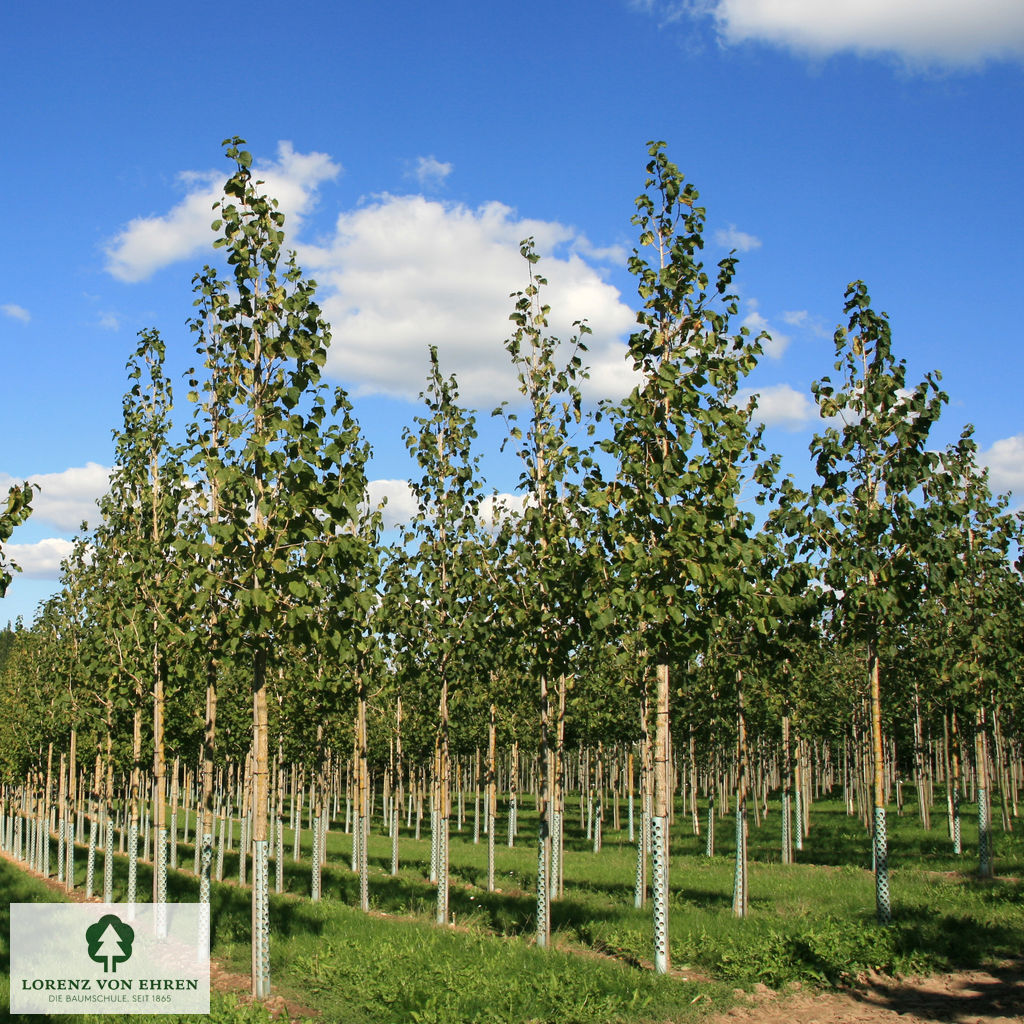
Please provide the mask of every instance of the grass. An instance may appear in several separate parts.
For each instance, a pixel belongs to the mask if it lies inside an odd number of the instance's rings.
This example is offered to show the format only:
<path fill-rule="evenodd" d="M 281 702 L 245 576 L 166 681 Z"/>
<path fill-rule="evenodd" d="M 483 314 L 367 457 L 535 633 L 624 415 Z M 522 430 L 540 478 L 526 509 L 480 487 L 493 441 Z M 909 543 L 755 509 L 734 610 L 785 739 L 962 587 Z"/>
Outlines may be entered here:
<path fill-rule="evenodd" d="M 717 821 L 716 857 L 708 858 L 682 815 L 672 831 L 670 934 L 673 975 L 660 978 L 644 968 L 651 955 L 651 910 L 633 908 L 634 850 L 623 831 L 606 830 L 603 850 L 594 855 L 575 815 L 567 823 L 564 897 L 553 904 L 553 949 L 544 952 L 533 945 L 536 818 L 520 807 L 521 831 L 513 850 L 498 832 L 495 894 L 480 889 L 486 878 L 486 841 L 473 845 L 471 822 L 452 832 L 450 905 L 455 928 L 433 926 L 435 887 L 427 881 L 430 843 L 401 832 L 401 871 L 390 876 L 391 839 L 372 833 L 369 848 L 372 915 L 359 913 L 357 878 L 348 870 L 350 837 L 331 831 L 320 903 L 308 902 L 310 837 L 305 831 L 302 862 L 294 863 L 287 834 L 284 895 L 271 898 L 271 973 L 275 990 L 329 1021 L 373 1024 L 388 1021 L 466 1022 L 686 1021 L 730 1002 L 733 988 L 761 982 L 776 988 L 792 981 L 829 986 L 868 968 L 896 974 L 962 969 L 1017 954 L 1024 946 L 1024 840 L 995 831 L 997 880 L 974 878 L 976 832 L 964 815 L 964 855 L 952 856 L 941 816 L 927 833 L 909 807 L 889 817 L 894 925 L 882 929 L 874 923 L 874 893 L 867 834 L 837 801 L 821 801 L 812 810 L 812 829 L 794 865 L 779 864 L 777 811 L 750 832 L 750 917 L 740 922 L 731 913 L 733 827 L 729 818 Z M 248 973 L 249 895 L 235 884 L 214 885 L 213 954 L 244 975 Z M 11 901 L 52 897 L 42 884 L 0 862 L 0 914 Z M 212 1020 L 262 1022 L 264 1011 L 218 996 Z M 196 900 L 196 882 L 185 873 L 171 873 L 171 899 Z M 127 865 L 115 859 L 115 900 L 123 898 Z M 237 852 L 225 858 L 225 878 L 237 877 Z M 140 864 L 139 892 L 149 891 L 149 866 Z M 75 878 L 84 882 L 85 856 L 78 853 Z M 191 849 L 180 846 L 180 863 L 191 866 Z M 0 965 L 6 972 L 6 951 L 0 946 Z"/>
<path fill-rule="evenodd" d="M 0 859 L 0 1015 L 14 1024 L 34 1024 L 39 1019 L 37 1015 L 10 1015 L 9 1010 L 10 1001 L 9 982 L 10 954 L 9 944 L 10 926 L 10 904 L 18 902 L 57 902 L 62 898 L 37 878 L 30 876 L 5 860 Z M 263 1007 L 242 1005 L 232 996 L 213 996 L 211 1000 L 211 1013 L 209 1017 L 201 1015 L 146 1015 L 146 1020 L 155 1024 L 214 1021 L 218 1024 L 268 1024 L 273 1019 Z M 51 1014 L 48 1019 L 69 1024 L 113 1024 L 137 1021 L 134 1016 L 85 1014 L 81 1015 L 65 1015 Z"/>

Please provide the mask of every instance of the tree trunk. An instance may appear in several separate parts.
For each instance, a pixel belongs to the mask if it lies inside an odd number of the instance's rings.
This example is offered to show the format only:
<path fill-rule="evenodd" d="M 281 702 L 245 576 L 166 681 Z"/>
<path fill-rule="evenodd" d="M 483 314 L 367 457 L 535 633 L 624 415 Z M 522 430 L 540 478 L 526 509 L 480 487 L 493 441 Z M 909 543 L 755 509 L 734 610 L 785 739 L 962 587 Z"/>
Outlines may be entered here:
<path fill-rule="evenodd" d="M 252 804 L 252 846 L 253 868 L 252 891 L 252 953 L 251 970 L 252 994 L 255 999 L 263 1000 L 270 996 L 269 917 L 268 785 L 269 767 L 269 749 L 266 674 L 267 652 L 261 645 L 254 653 L 252 694 L 253 700 L 253 783 L 251 796 Z M 240 857 L 245 857 L 245 848 L 239 850 Z"/>
<path fill-rule="evenodd" d="M 669 767 L 669 716 L 670 712 L 669 665 L 662 663 L 657 666 L 657 691 L 655 716 L 653 812 L 652 817 L 653 894 L 654 908 L 654 949 L 655 969 L 658 974 L 667 973 L 669 966 L 668 928 L 669 906 L 669 812 L 668 803 L 670 790 Z"/>
<path fill-rule="evenodd" d="M 890 924 L 892 917 L 889 888 L 887 839 L 886 832 L 886 811 L 884 799 L 884 759 L 881 714 L 880 669 L 876 647 L 873 641 L 868 644 L 868 663 L 870 683 L 872 749 L 874 758 L 873 775 L 874 828 L 873 837 L 877 918 L 880 924 Z"/>
<path fill-rule="evenodd" d="M 487 891 L 493 893 L 495 886 L 495 843 L 497 800 L 496 755 L 496 705 L 492 703 L 490 707 L 490 715 L 488 733 L 488 749 L 486 771 L 486 785 L 487 789 L 486 808 L 487 830 Z"/>
<path fill-rule="evenodd" d="M 165 904 L 167 900 L 167 837 L 166 806 L 164 802 L 166 771 L 164 740 L 164 708 L 165 672 L 158 649 L 154 643 L 152 654 L 153 701 L 153 730 L 154 752 L 153 786 L 154 796 L 152 815 L 156 843 L 153 860 L 154 865 L 152 902 L 156 904 Z"/>
<path fill-rule="evenodd" d="M 142 794 L 142 722 L 141 693 L 137 693 L 136 697 L 139 701 L 135 707 L 135 712 L 132 716 L 132 743 L 131 780 L 128 795 L 129 806 L 128 811 L 129 818 L 128 831 L 128 890 L 125 896 L 126 903 L 136 903 L 136 888 L 138 884 L 138 815 Z"/>
<path fill-rule="evenodd" d="M 637 853 L 634 898 L 634 905 L 638 910 L 646 904 L 648 881 L 647 875 L 650 840 L 650 762 L 650 746 L 648 714 L 648 683 L 646 673 L 641 682 L 640 705 L 640 776 L 639 785 L 640 823 L 637 840 Z"/>
<path fill-rule="evenodd" d="M 364 912 L 369 913 L 368 848 L 369 820 L 369 781 L 368 758 L 367 713 L 367 700 L 363 681 L 361 676 L 358 681 L 358 729 L 357 733 L 358 753 L 358 790 L 356 808 L 359 823 L 358 834 L 358 860 L 360 907 Z"/>
<path fill-rule="evenodd" d="M 790 718 L 785 714 L 782 718 L 782 740 L 783 750 L 781 789 L 782 809 L 782 820 L 781 859 L 783 864 L 793 864 L 792 819 L 791 801 L 792 797 L 792 766 L 790 744 Z"/>
<path fill-rule="evenodd" d="M 399 841 L 401 806 L 404 794 L 404 781 L 402 763 L 402 746 L 401 737 L 402 715 L 402 703 L 400 694 L 397 699 L 396 712 L 395 768 L 393 803 L 391 823 L 392 823 L 392 844 L 391 875 L 397 875 L 399 867 Z"/>
<path fill-rule="evenodd" d="M 987 729 L 985 708 L 982 704 L 977 713 L 975 739 L 975 762 L 977 785 L 978 826 L 979 840 L 979 878 L 990 878 L 993 874 L 991 843 L 991 814 L 989 786 Z"/>
<path fill-rule="evenodd" d="M 201 854 L 200 859 L 200 903 L 206 905 L 210 903 L 214 823 L 214 770 L 217 698 L 216 685 L 217 666 L 211 661 L 207 666 L 205 722 L 203 735 L 202 818 L 200 833 Z"/>
<path fill-rule="evenodd" d="M 742 671 L 736 671 L 737 696 L 737 752 L 738 760 L 736 810 L 736 861 L 734 881 L 733 906 L 734 915 L 742 918 L 747 916 L 748 906 L 747 822 L 748 756 L 742 682 Z"/>
<path fill-rule="evenodd" d="M 437 897 L 436 920 L 438 924 L 447 924 L 449 920 L 449 877 L 448 848 L 450 828 L 450 757 L 448 735 L 449 720 L 447 679 L 442 682 L 439 710 L 439 718 L 437 794 Z"/>
<path fill-rule="evenodd" d="M 537 945 L 542 948 L 550 944 L 550 903 L 551 839 L 550 829 L 551 799 L 551 782 L 550 707 L 547 679 L 542 675 L 540 681 L 540 732 L 538 754 L 538 766 L 539 772 L 537 805 L 538 815 L 537 929 L 536 936 Z"/>

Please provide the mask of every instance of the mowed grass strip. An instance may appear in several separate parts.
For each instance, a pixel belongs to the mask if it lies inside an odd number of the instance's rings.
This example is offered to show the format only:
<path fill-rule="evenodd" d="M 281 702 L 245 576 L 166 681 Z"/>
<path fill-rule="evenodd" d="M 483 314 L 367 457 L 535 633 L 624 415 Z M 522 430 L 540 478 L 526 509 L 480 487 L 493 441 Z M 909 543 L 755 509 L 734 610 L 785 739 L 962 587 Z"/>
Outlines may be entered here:
<path fill-rule="evenodd" d="M 894 925 L 883 929 L 875 923 L 869 837 L 837 800 L 814 803 L 811 832 L 792 866 L 778 864 L 778 811 L 751 830 L 750 917 L 740 922 L 731 915 L 733 829 L 729 818 L 717 821 L 716 856 L 709 859 L 681 813 L 673 831 L 670 932 L 673 976 L 661 979 L 646 968 L 651 959 L 651 909 L 632 906 L 636 855 L 623 830 L 606 829 L 603 850 L 594 854 L 575 817 L 568 822 L 564 896 L 553 904 L 553 950 L 534 949 L 535 818 L 524 800 L 517 846 L 509 848 L 502 830 L 496 850 L 497 893 L 480 888 L 486 877 L 486 840 L 473 844 L 471 822 L 451 835 L 451 928 L 433 926 L 435 887 L 428 882 L 430 842 L 401 832 L 401 871 L 390 876 L 391 841 L 378 833 L 370 834 L 371 915 L 357 911 L 358 879 L 349 869 L 351 836 L 331 830 L 321 903 L 309 903 L 309 845 L 296 863 L 286 842 L 284 896 L 272 896 L 272 976 L 274 990 L 329 1021 L 685 1021 L 732 1000 L 732 988 L 761 982 L 777 988 L 793 981 L 830 986 L 868 969 L 900 974 L 969 968 L 1019 954 L 1024 945 L 1024 838 L 995 831 L 997 880 L 974 878 L 976 831 L 964 813 L 964 854 L 952 856 L 942 816 L 929 832 L 921 828 L 912 807 L 890 817 Z M 214 886 L 214 954 L 243 976 L 249 974 L 249 891 L 228 883 Z M 52 900 L 52 891 L 8 866 L 3 904 L 36 897 L 6 893 L 28 889 Z M 185 873 L 171 872 L 171 899 L 194 902 L 197 882 Z M 217 997 L 216 1012 L 227 1022 L 264 1011 Z M 124 898 L 126 860 L 115 858 L 115 900 Z M 149 892 L 151 867 L 140 863 L 139 892 Z M 225 859 L 225 879 L 237 878 L 237 851 Z M 85 856 L 80 849 L 75 862 L 80 885 L 84 878 Z M 180 863 L 191 865 L 191 847 L 179 846 Z"/>
<path fill-rule="evenodd" d="M 315 904 L 283 895 L 272 897 L 272 976 L 276 993 L 313 1010 L 319 1020 L 349 1024 L 410 1021 L 455 1024 L 462 1022 L 549 1022 L 559 1024 L 695 1020 L 706 1007 L 727 1005 L 731 996 L 725 986 L 661 977 L 612 961 L 554 950 L 544 952 L 517 938 L 505 938 L 474 928 L 438 928 L 421 919 L 365 914 L 331 899 Z M 235 886 L 214 885 L 214 955 L 240 974 L 248 972 L 249 893 Z M 9 907 L 12 902 L 51 901 L 60 897 L 53 890 L 6 862 L 0 860 L 0 967 L 0 1012 L 9 1012 Z M 212 1020 L 232 1024 L 263 1024 L 271 1019 L 265 1009 L 242 1004 L 232 995 L 214 995 L 210 1017 L 146 1016 L 155 1022 Z M 51 1019 L 88 1024 L 128 1024 L 138 1018 L 116 1015 L 55 1016 Z M 188 898 L 189 880 L 179 875 L 173 878 L 179 898 Z M 9 1017 L 21 1024 L 32 1024 L 34 1017 Z M 118 857 L 118 876 L 124 865 Z"/>

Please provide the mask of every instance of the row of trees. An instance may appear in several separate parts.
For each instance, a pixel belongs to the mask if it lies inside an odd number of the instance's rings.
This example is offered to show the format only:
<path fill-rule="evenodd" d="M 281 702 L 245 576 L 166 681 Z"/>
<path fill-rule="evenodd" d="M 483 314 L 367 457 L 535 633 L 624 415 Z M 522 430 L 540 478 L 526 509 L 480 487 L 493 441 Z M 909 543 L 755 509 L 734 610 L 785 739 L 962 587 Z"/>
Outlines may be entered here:
<path fill-rule="evenodd" d="M 495 770 L 496 732 L 538 757 L 537 943 L 549 943 L 551 900 L 557 897 L 567 743 L 635 743 L 642 824 L 638 841 L 638 878 L 652 850 L 655 967 L 668 970 L 668 843 L 673 763 L 685 749 L 693 772 L 726 749 L 736 765 L 737 915 L 747 911 L 745 845 L 752 734 L 780 746 L 795 720 L 804 738 L 842 739 L 857 718 L 869 735 L 878 920 L 890 920 L 885 817 L 887 739 L 911 729 L 915 778 L 927 735 L 951 721 L 972 737 L 982 835 L 987 835 L 991 716 L 1011 743 L 1020 735 L 1020 573 L 1012 563 L 1022 525 L 989 490 L 969 429 L 944 452 L 928 443 L 944 402 L 936 373 L 909 389 L 884 316 L 876 313 L 861 282 L 846 290 L 847 325 L 836 332 L 836 375 L 814 386 L 824 425 L 811 444 L 817 483 L 801 490 L 765 448 L 754 400 L 738 398 L 764 340 L 733 329 L 735 256 L 707 270 L 701 260 L 705 211 L 660 142 L 652 144 L 634 221 L 640 238 L 630 262 L 641 301 L 628 349 L 637 384 L 624 401 L 592 411 L 584 405 L 586 323 L 568 343 L 551 337 L 537 252 L 523 242 L 528 284 L 515 295 L 508 349 L 522 398 L 500 409 L 519 465 L 522 506 L 484 514 L 486 489 L 475 450 L 476 424 L 433 350 L 423 413 L 404 436 L 420 476 L 411 483 L 418 509 L 397 542 L 383 543 L 380 513 L 366 502 L 368 450 L 345 392 L 320 383 L 330 337 L 308 281 L 284 249 L 283 215 L 252 179 L 250 156 L 237 138 L 225 144 L 235 168 L 213 222 L 229 277 L 209 266 L 194 278 L 196 367 L 188 376 L 191 419 L 175 425 L 161 337 L 145 331 L 131 360 L 113 477 L 99 527 L 81 538 L 64 570 L 63 588 L 8 645 L 0 678 L 0 770 L 12 782 L 41 767 L 50 744 L 67 753 L 73 777 L 76 749 L 95 749 L 110 801 L 115 767 L 130 772 L 130 858 L 136 857 L 138 814 L 150 753 L 154 791 L 163 794 L 168 755 L 202 763 L 202 899 L 209 895 L 216 766 L 229 759 L 249 765 L 253 872 L 253 992 L 269 994 L 268 825 L 272 749 L 317 771 L 329 749 L 350 749 L 355 792 L 366 794 L 372 762 L 394 764 L 398 790 L 409 767 L 430 758 L 438 836 L 438 921 L 447 921 L 447 842 L 453 753 L 485 749 L 488 780 Z M 166 898 L 167 829 L 163 799 L 156 799 L 155 899 Z M 367 802 L 359 799 L 354 824 L 364 864 Z"/>

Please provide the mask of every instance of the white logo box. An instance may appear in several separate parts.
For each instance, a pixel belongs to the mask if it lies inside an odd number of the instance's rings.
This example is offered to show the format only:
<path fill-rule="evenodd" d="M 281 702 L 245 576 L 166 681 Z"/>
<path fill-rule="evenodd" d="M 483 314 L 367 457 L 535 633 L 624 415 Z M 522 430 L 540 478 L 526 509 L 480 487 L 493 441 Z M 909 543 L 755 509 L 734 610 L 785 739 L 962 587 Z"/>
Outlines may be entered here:
<path fill-rule="evenodd" d="M 10 908 L 10 1012 L 35 1014 L 116 1013 L 209 1013 L 209 907 L 197 904 L 14 903 Z"/>

